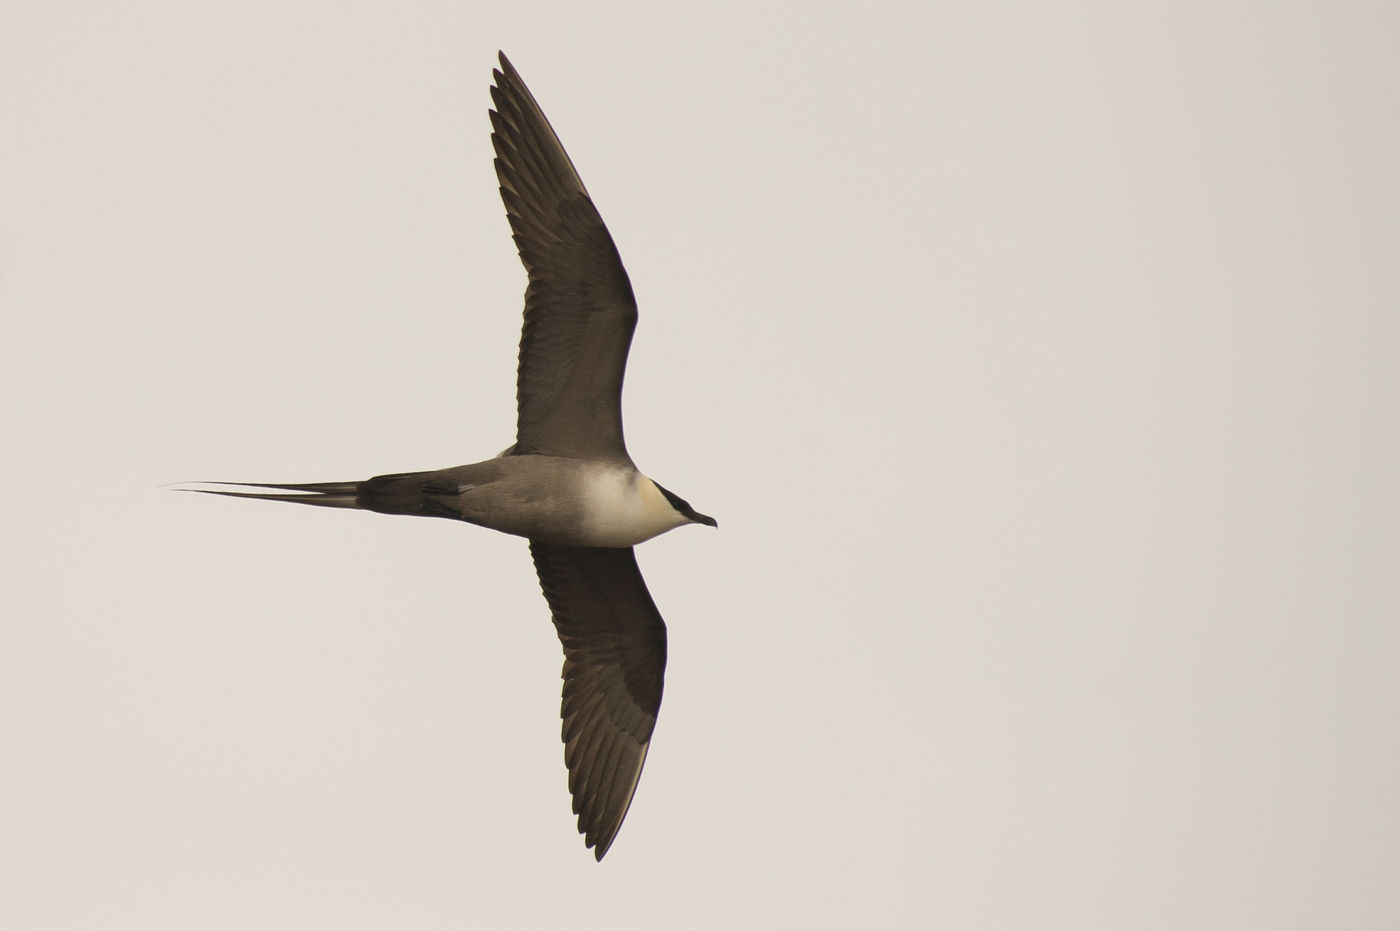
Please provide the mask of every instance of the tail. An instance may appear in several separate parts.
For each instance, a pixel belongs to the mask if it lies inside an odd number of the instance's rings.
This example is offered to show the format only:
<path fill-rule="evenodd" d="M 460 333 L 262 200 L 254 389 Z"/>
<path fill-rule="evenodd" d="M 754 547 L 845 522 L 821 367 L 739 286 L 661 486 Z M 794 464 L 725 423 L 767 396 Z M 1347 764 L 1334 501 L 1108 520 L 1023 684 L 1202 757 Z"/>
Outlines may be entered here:
<path fill-rule="evenodd" d="M 359 502 L 361 486 L 368 483 L 347 482 L 329 483 L 273 484 L 233 482 L 217 482 L 213 483 L 194 483 L 226 486 L 226 488 L 179 487 L 174 490 L 232 497 L 297 503 L 325 507 L 358 509 L 365 506 Z M 228 490 L 233 488 L 272 489 L 276 491 L 248 491 Z"/>
<path fill-rule="evenodd" d="M 389 514 L 447 517 L 461 519 L 462 515 L 443 500 L 443 496 L 455 495 L 458 490 L 456 485 L 435 481 L 441 472 L 410 472 L 383 475 L 359 482 L 302 483 L 298 484 L 224 482 L 191 483 L 195 485 L 217 485 L 223 488 L 179 486 L 176 490 L 239 498 L 285 502 L 332 508 L 360 509 Z M 236 489 L 264 489 L 257 491 L 245 491 Z"/>

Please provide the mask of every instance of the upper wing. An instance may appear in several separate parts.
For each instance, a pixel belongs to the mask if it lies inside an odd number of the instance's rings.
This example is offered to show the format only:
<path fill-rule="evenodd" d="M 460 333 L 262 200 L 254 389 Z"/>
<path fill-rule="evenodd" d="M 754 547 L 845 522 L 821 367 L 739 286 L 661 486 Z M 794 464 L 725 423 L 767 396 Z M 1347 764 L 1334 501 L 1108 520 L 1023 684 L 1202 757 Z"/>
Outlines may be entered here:
<path fill-rule="evenodd" d="M 517 383 L 518 422 L 515 452 L 626 459 L 620 404 L 626 358 L 638 315 L 631 287 L 613 241 L 557 136 L 515 69 L 502 53 L 491 92 L 495 108 L 490 113 L 500 191 L 528 279 Z"/>
<path fill-rule="evenodd" d="M 565 654 L 563 673 L 562 730 L 573 805 L 586 846 L 595 847 L 596 858 L 601 861 L 624 819 L 640 777 L 661 700 L 666 654 L 665 625 L 644 583 L 631 548 L 593 548 L 556 545 L 530 541 L 531 554 Z"/>

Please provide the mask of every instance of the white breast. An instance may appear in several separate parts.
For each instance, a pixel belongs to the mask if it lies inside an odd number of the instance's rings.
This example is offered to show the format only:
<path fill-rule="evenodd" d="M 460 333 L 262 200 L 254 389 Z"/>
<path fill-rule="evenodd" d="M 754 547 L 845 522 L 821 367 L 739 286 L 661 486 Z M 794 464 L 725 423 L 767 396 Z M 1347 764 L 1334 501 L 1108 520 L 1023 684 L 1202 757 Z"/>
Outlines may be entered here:
<path fill-rule="evenodd" d="M 687 519 L 675 510 L 650 479 L 631 469 L 602 469 L 589 473 L 583 487 L 583 527 L 587 540 L 583 545 L 614 547 L 632 546 L 686 523 Z"/>

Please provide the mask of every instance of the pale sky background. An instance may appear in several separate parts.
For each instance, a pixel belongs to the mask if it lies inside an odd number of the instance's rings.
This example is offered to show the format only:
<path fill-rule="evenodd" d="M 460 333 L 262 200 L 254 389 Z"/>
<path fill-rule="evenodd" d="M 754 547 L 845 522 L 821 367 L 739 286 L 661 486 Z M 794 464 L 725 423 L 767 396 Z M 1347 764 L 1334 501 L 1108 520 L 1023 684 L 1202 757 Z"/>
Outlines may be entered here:
<path fill-rule="evenodd" d="M 1400 927 L 1400 373 L 1400 17 L 1392 3 L 912 4 L 22 3 L 0 2 L 0 384 L 5 443 L 0 659 L 0 927 L 29 929 L 882 928 L 1013 929 L 1375 929 Z M 159 489 L 182 480 L 340 480 L 478 461 L 512 442 L 515 355 L 524 282 L 492 174 L 487 92 L 496 49 L 506 49 L 555 125 L 618 242 L 642 309 L 624 396 L 630 449 L 641 468 L 721 521 L 645 543 L 638 558 L 671 631 L 665 702 L 641 787 L 618 841 L 600 866 L 575 835 L 558 732 L 560 652 L 523 541 L 457 523 L 208 499 Z"/>

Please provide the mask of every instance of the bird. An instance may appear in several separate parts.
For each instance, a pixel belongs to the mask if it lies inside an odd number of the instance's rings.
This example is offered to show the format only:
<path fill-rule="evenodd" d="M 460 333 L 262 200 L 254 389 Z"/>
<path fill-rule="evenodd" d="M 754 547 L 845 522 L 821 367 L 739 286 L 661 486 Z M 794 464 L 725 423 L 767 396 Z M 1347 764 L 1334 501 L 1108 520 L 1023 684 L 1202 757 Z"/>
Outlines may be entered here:
<path fill-rule="evenodd" d="M 490 91 L 494 166 L 511 231 L 528 278 L 517 372 L 517 429 L 514 443 L 493 459 L 450 468 L 379 475 L 362 481 L 299 483 L 203 482 L 179 490 L 241 498 L 452 519 L 525 538 L 564 654 L 561 715 L 568 783 L 579 832 L 600 862 L 614 841 L 636 792 L 661 702 L 667 651 L 666 626 L 639 570 L 633 547 L 664 532 L 690 523 L 718 527 L 717 522 L 639 471 L 625 448 L 621 407 L 624 371 L 638 315 L 634 293 L 613 239 L 557 135 L 518 72 L 501 51 Z"/>

